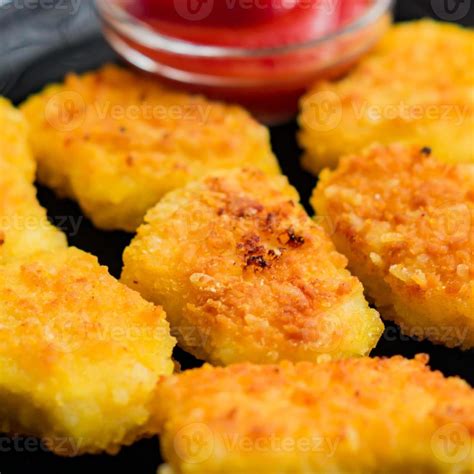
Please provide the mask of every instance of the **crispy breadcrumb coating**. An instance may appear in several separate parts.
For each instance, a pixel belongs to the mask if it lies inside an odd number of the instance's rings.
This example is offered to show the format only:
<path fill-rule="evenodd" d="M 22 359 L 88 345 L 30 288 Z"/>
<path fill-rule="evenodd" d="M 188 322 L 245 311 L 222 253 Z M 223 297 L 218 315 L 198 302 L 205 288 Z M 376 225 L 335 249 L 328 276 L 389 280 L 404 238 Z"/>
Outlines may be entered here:
<path fill-rule="evenodd" d="M 36 167 L 28 141 L 28 125 L 22 114 L 6 99 L 0 96 L 0 162 L 9 164 L 18 169 L 27 181 L 33 182 L 35 175 L 35 171 Z"/>
<path fill-rule="evenodd" d="M 429 145 L 439 158 L 447 162 L 474 162 L 474 150 L 472 134 L 474 129 L 474 96 L 472 92 L 474 81 L 474 68 L 468 65 L 474 63 L 474 31 L 456 25 L 428 20 L 422 20 L 395 25 L 370 55 L 361 61 L 349 75 L 339 81 L 318 83 L 302 100 L 300 143 L 306 152 L 303 163 L 308 170 L 317 173 L 325 166 L 335 167 L 340 157 L 346 154 L 356 153 L 375 142 L 386 144 L 397 142 L 422 146 Z"/>
<path fill-rule="evenodd" d="M 382 316 L 395 321 L 407 335 L 422 339 L 426 338 L 449 347 L 459 346 L 466 349 L 474 346 L 474 164 L 455 165 L 443 164 L 430 155 L 430 149 L 393 145 L 388 147 L 375 146 L 363 153 L 342 159 L 336 171 L 324 170 L 313 196 L 313 205 L 320 216 L 326 216 L 325 222 L 331 222 L 332 236 L 338 250 L 348 257 L 350 269 L 361 279 L 369 296 L 373 298 Z"/>
<path fill-rule="evenodd" d="M 244 169 L 215 174 L 168 194 L 156 207 L 150 210 L 131 245 L 125 251 L 122 281 L 139 292 L 147 299 L 163 306 L 181 347 L 201 359 L 220 365 L 243 361 L 269 363 L 281 360 L 315 360 L 367 354 L 377 343 L 383 328 L 377 312 L 368 307 L 360 282 L 345 269 L 346 259 L 336 251 L 323 229 L 311 220 L 298 202 L 298 194 L 283 176 L 270 177 L 255 169 Z"/>
<path fill-rule="evenodd" d="M 48 221 L 45 210 L 38 203 L 36 197 L 36 191 L 33 185 L 35 166 L 27 140 L 27 125 L 20 112 L 15 109 L 7 100 L 0 98 L 0 254 L 0 264 L 30 255 L 43 250 L 52 250 L 66 247 L 66 237 Z"/>
<path fill-rule="evenodd" d="M 86 215 L 100 228 L 133 231 L 140 225 L 147 210 L 157 203 L 164 194 L 214 170 L 253 165 L 271 174 L 279 174 L 279 167 L 270 147 L 268 130 L 254 120 L 241 108 L 208 101 L 202 97 L 179 93 L 162 86 L 156 79 L 114 66 L 108 66 L 98 71 L 79 76 L 72 74 L 66 77 L 64 84 L 48 86 L 42 93 L 29 99 L 22 107 L 32 129 L 31 140 L 38 164 L 40 181 L 62 195 L 77 199 Z"/>
<path fill-rule="evenodd" d="M 258 473 L 267 474 L 330 474 L 369 474 L 374 473 L 401 474 L 472 473 L 474 458 L 474 390 L 457 377 L 446 378 L 439 372 L 430 371 L 426 356 L 419 355 L 412 361 L 399 356 L 388 359 L 371 358 L 349 359 L 318 364 L 283 362 L 279 365 L 262 365 L 242 364 L 222 368 L 204 367 L 172 376 L 159 385 L 155 402 L 155 425 L 161 432 L 161 450 L 168 465 L 159 471 L 164 474 Z"/>
<path fill-rule="evenodd" d="M 87 452 L 116 452 L 122 444 L 130 443 L 143 434 L 150 415 L 147 405 L 160 376 L 172 374 L 173 368 L 171 357 L 174 340 L 170 335 L 164 312 L 141 298 L 138 294 L 116 281 L 92 256 L 73 248 L 39 255 L 29 260 L 0 266 L 0 432 L 16 432 L 41 437 L 54 452 L 61 455 L 74 455 Z"/>
<path fill-rule="evenodd" d="M 67 244 L 65 235 L 48 221 L 45 210 L 38 203 L 36 197 L 36 191 L 33 185 L 25 179 L 21 171 L 2 161 L 0 156 L 0 264 L 26 257 L 40 251 L 66 248 Z"/>

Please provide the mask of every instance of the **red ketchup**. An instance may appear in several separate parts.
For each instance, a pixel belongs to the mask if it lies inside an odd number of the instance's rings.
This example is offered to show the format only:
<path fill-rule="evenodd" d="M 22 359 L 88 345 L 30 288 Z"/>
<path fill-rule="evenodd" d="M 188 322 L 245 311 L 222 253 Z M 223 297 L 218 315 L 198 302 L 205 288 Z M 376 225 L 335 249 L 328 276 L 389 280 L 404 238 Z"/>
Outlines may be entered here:
<path fill-rule="evenodd" d="M 145 67 L 173 83 L 193 92 L 202 92 L 211 97 L 239 102 L 267 121 L 280 121 L 295 114 L 299 97 L 315 80 L 340 76 L 350 68 L 379 38 L 389 19 L 389 12 L 383 12 L 375 22 L 361 26 L 348 33 L 318 42 L 360 19 L 377 2 L 370 0 L 115 0 L 130 16 L 136 19 L 150 32 L 156 32 L 160 36 L 198 46 L 218 47 L 217 53 L 196 54 L 193 50 L 177 53 L 171 48 L 159 47 L 112 29 L 110 22 L 106 22 L 106 32 L 112 44 L 125 58 L 139 66 L 132 55 L 125 54 L 124 44 L 147 61 L 147 65 L 156 64 L 158 68 Z"/>

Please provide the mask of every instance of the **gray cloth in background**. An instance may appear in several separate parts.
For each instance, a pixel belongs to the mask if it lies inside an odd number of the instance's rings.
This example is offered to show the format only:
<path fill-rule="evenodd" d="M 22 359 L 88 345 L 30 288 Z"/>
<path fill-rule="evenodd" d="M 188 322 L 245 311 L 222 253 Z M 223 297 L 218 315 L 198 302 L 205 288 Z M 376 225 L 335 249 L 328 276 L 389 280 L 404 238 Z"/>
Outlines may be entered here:
<path fill-rule="evenodd" d="M 79 72 L 97 67 L 105 62 L 117 60 L 116 56 L 106 43 L 100 32 L 100 23 L 95 11 L 93 0 L 0 0 L 0 95 L 6 95 L 16 102 L 23 100 L 26 95 L 37 90 L 44 84 L 61 79 L 65 71 L 72 70 Z M 474 0 L 401 0 L 397 2 L 395 15 L 397 20 L 404 20 L 430 16 L 443 21 L 451 21 L 474 26 Z"/>

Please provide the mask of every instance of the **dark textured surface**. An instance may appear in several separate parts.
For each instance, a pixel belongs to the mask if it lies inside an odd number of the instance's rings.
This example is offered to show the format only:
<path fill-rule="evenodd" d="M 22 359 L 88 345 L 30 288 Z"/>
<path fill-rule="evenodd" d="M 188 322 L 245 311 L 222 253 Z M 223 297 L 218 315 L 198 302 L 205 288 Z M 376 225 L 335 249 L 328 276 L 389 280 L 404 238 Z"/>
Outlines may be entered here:
<path fill-rule="evenodd" d="M 98 23 L 89 0 L 79 1 L 60 0 L 53 9 L 25 8 L 29 2 L 0 0 L 0 94 L 19 102 L 49 82 L 61 79 L 66 72 L 73 70 L 78 72 L 97 67 L 107 61 L 115 61 L 116 57 L 101 37 Z M 41 472 L 56 474 L 118 471 L 145 474 L 153 474 L 160 463 L 158 439 L 146 440 L 124 449 L 116 456 L 85 456 L 74 459 L 60 458 L 47 453 L 33 440 L 18 439 L 14 442 L 0 436 L 0 474 L 23 474 L 29 472 Z M 94 228 L 89 221 L 83 218 L 77 206 L 72 201 L 59 200 L 47 189 L 39 187 L 39 199 L 46 206 L 53 222 L 64 225 L 71 244 L 97 255 L 116 277 L 120 273 L 122 252 L 132 236 L 118 232 L 101 232 Z M 431 356 L 431 367 L 442 370 L 446 375 L 460 375 L 474 385 L 474 353 L 451 350 L 425 342 L 417 342 L 400 336 L 395 326 L 388 326 L 373 355 L 387 355 L 400 354 L 410 357 L 419 352 L 426 352 Z M 316 179 L 301 170 L 298 162 L 300 151 L 296 143 L 297 126 L 294 123 L 272 128 L 272 141 L 285 173 L 300 192 L 306 205 Z M 396 16 L 400 20 L 430 16 L 446 21 L 455 20 L 467 25 L 474 25 L 474 13 L 469 0 L 462 1 L 459 8 L 469 7 L 460 18 L 455 18 L 444 10 L 445 0 L 415 1 L 398 1 Z M 177 349 L 176 356 L 185 369 L 199 363 Z M 71 224 L 80 222 L 79 231 L 75 233 Z M 458 0 L 446 0 L 449 8 L 453 7 Z"/>

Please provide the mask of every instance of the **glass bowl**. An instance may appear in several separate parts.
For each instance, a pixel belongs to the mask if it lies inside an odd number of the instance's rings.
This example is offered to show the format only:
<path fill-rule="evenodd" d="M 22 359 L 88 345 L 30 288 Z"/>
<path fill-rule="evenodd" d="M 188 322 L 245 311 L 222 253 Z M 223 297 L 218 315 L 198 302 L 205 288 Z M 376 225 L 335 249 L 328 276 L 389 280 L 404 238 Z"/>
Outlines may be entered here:
<path fill-rule="evenodd" d="M 307 41 L 273 47 L 253 47 L 217 46 L 188 41 L 163 33 L 128 13 L 121 5 L 121 0 L 96 0 L 97 9 L 102 20 L 104 33 L 107 39 L 116 52 L 132 65 L 144 71 L 154 74 L 174 86 L 195 93 L 202 93 L 211 98 L 239 103 L 264 122 L 274 124 L 289 120 L 297 113 L 299 98 L 315 81 L 340 77 L 354 65 L 362 55 L 371 49 L 391 24 L 393 0 L 373 0 L 361 16 L 332 33 Z"/>

